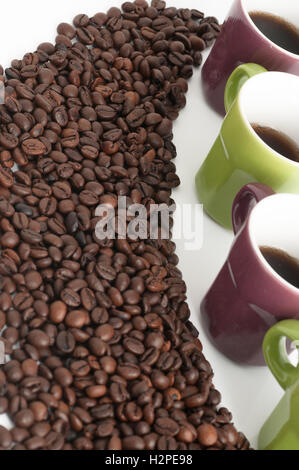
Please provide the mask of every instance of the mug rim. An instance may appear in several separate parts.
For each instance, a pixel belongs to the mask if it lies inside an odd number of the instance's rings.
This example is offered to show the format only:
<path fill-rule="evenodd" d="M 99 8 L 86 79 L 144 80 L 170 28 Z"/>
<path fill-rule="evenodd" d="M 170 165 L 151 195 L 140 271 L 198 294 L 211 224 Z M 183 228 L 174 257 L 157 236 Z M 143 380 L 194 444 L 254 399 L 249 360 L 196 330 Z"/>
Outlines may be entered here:
<path fill-rule="evenodd" d="M 250 242 L 259 262 L 261 263 L 268 274 L 275 278 L 282 286 L 282 287 L 290 289 L 294 294 L 299 294 L 299 288 L 296 287 L 288 282 L 274 270 L 266 260 L 262 254 L 253 232 L 252 221 L 254 216 L 256 212 L 260 207 L 260 205 L 268 203 L 269 199 L 290 197 L 298 199 L 298 207 L 299 205 L 299 195 L 290 193 L 277 193 L 269 196 L 263 199 L 254 207 L 249 215 L 247 222 L 249 236 Z"/>
<path fill-rule="evenodd" d="M 271 74 L 287 76 L 293 79 L 298 80 L 298 92 L 299 90 L 299 76 L 298 76 L 284 72 L 276 71 L 268 71 L 261 74 L 253 75 L 255 76 L 250 77 L 242 87 L 237 98 L 236 102 L 240 111 L 241 116 L 246 126 L 250 133 L 255 139 L 257 141 L 265 148 L 272 153 L 272 155 L 285 163 L 290 165 L 296 168 L 299 168 L 299 163 L 286 157 L 275 150 L 266 143 L 264 141 L 254 130 L 251 124 L 247 118 L 243 103 L 242 102 L 242 97 L 250 83 L 254 80 L 260 80 L 262 76 Z"/>
<path fill-rule="evenodd" d="M 241 7 L 242 11 L 250 25 L 259 36 L 264 39 L 267 43 L 281 52 L 284 53 L 290 57 L 299 61 L 299 54 L 295 54 L 281 47 L 274 42 L 272 41 L 265 35 L 261 31 L 255 24 L 251 18 L 246 8 L 245 7 L 244 2 L 247 0 L 239 0 L 240 2 Z"/>

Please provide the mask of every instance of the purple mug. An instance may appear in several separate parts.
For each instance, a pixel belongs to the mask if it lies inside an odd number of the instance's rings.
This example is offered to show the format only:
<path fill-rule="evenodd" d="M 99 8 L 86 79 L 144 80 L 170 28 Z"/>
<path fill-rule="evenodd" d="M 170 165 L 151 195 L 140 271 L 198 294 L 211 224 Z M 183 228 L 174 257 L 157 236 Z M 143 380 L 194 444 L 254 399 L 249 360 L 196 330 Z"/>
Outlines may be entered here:
<path fill-rule="evenodd" d="M 204 93 L 209 104 L 220 113 L 224 114 L 224 93 L 227 80 L 235 68 L 244 63 L 256 63 L 271 71 L 281 71 L 299 75 L 299 55 L 294 54 L 278 46 L 265 36 L 255 25 L 249 16 L 249 12 L 258 11 L 269 13 L 283 18 L 299 28 L 299 16 L 298 3 L 294 0 L 275 1 L 271 0 L 235 0 L 219 36 L 202 70 L 202 80 Z"/>
<path fill-rule="evenodd" d="M 275 271 L 270 266 L 260 251 L 260 247 L 269 247 L 283 250 L 299 260 L 299 195 L 289 194 L 275 194 L 268 186 L 253 183 L 246 186 L 239 192 L 234 201 L 232 219 L 236 237 L 226 263 L 202 303 L 201 310 L 204 327 L 209 337 L 216 347 L 226 356 L 236 362 L 252 365 L 265 365 L 262 347 L 264 337 L 269 328 L 279 321 L 287 319 L 299 319 L 299 289 L 290 284 Z"/>

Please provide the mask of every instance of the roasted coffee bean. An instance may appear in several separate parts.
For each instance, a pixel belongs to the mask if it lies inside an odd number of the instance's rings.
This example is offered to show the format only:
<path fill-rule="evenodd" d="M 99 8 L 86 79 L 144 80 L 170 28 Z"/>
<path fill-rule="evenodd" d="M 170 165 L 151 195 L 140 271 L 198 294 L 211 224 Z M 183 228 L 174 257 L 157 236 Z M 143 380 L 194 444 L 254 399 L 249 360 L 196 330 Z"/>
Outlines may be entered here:
<path fill-rule="evenodd" d="M 98 264 L 96 267 L 97 272 L 100 277 L 107 281 L 112 281 L 114 280 L 116 276 L 116 272 L 115 271 L 112 267 L 104 265 L 105 264 Z"/>
<path fill-rule="evenodd" d="M 74 337 L 71 332 L 69 332 L 61 331 L 57 336 L 56 342 L 57 346 L 61 352 L 65 354 L 69 354 L 73 352 L 75 348 L 75 344 L 76 344 Z"/>
<path fill-rule="evenodd" d="M 114 403 L 122 403 L 128 399 L 129 398 L 129 394 L 124 385 L 116 382 L 117 383 L 113 383 L 110 388 L 110 396 Z"/>
<path fill-rule="evenodd" d="M 53 323 L 62 323 L 66 315 L 67 311 L 67 305 L 60 301 L 56 301 L 50 305 L 50 318 Z"/>
<path fill-rule="evenodd" d="M 24 450 L 152 450 L 249 449 L 248 441 L 231 426 L 232 415 L 225 409 L 219 408 L 221 397 L 212 385 L 212 370 L 203 355 L 197 332 L 189 320 L 190 312 L 186 303 L 186 287 L 177 268 L 178 260 L 172 240 L 96 238 L 95 227 L 102 217 L 97 214 L 97 206 L 102 205 L 120 212 L 118 197 L 126 195 L 128 204 L 142 204 L 149 215 L 152 204 L 172 205 L 172 189 L 180 185 L 172 159 L 177 156 L 173 141 L 173 122 L 186 104 L 187 80 L 202 60 L 201 52 L 221 31 L 217 20 L 196 10 L 167 8 L 163 0 L 153 0 L 151 6 L 144 0 L 137 0 L 92 17 L 82 14 L 75 16 L 74 25 L 62 23 L 58 26 L 55 44 L 42 43 L 34 54 L 26 54 L 21 61 L 14 60 L 6 73 L 6 101 L 0 108 L 0 216 L 0 330 L 8 361 L 0 368 L 0 413 L 7 413 L 13 424 L 11 432 L 0 426 L 0 449 Z M 126 221 L 118 220 L 116 235 L 132 220 L 129 213 Z"/>
<path fill-rule="evenodd" d="M 34 415 L 32 411 L 28 409 L 24 409 L 16 414 L 15 419 L 14 417 L 17 426 L 21 428 L 27 428 L 31 427 L 34 422 Z"/>
<path fill-rule="evenodd" d="M 7 429 L 2 426 L 0 426 L 0 447 L 3 449 L 9 449 L 13 441 L 12 435 L 11 434 Z"/>
<path fill-rule="evenodd" d="M 26 139 L 22 144 L 22 149 L 26 155 L 32 156 L 36 156 L 45 154 L 46 150 L 44 143 L 37 139 Z"/>
<path fill-rule="evenodd" d="M 29 290 L 36 290 L 41 286 L 42 282 L 43 282 L 42 277 L 39 272 L 35 271 L 29 271 L 24 275 L 26 285 Z"/>
<path fill-rule="evenodd" d="M 143 354 L 145 350 L 144 346 L 141 341 L 138 340 L 133 338 L 126 338 L 123 343 L 126 350 L 138 356 Z"/>
<path fill-rule="evenodd" d="M 10 170 L 6 168 L 0 167 L 0 185 L 5 188 L 9 188 L 13 186 L 14 181 L 13 176 Z"/>
<path fill-rule="evenodd" d="M 122 443 L 123 447 L 123 450 L 144 450 L 145 448 L 145 443 L 143 439 L 141 437 L 132 435 L 133 436 L 126 437 L 124 438 Z"/>
<path fill-rule="evenodd" d="M 67 288 L 61 292 L 61 300 L 69 307 L 79 307 L 81 303 L 81 300 L 78 294 L 71 289 Z"/>
<path fill-rule="evenodd" d="M 144 109 L 140 108 L 142 109 L 136 109 L 129 114 L 126 119 L 128 123 L 128 125 L 132 128 L 136 128 L 141 126 L 144 122 L 146 117 L 146 113 Z"/>
<path fill-rule="evenodd" d="M 44 331 L 40 330 L 32 330 L 28 335 L 28 340 L 31 345 L 36 347 L 37 349 L 44 348 L 48 347 L 50 344 L 50 339 L 49 337 Z"/>
<path fill-rule="evenodd" d="M 20 233 L 22 240 L 30 245 L 38 245 L 42 240 L 42 236 L 41 234 L 29 229 L 22 229 Z"/>
<path fill-rule="evenodd" d="M 116 116 L 116 114 L 115 110 L 111 107 L 104 105 L 99 105 L 96 109 L 97 114 L 100 119 L 105 121 L 109 121 L 113 120 Z"/>
<path fill-rule="evenodd" d="M 155 431 L 163 436 L 168 436 L 173 437 L 177 435 L 179 431 L 179 426 L 176 421 L 173 420 L 168 418 L 159 418 L 161 419 L 157 419 L 155 426 Z"/>
<path fill-rule="evenodd" d="M 3 148 L 4 146 L 4 149 L 8 149 L 10 150 L 16 148 L 18 144 L 18 138 L 6 132 L 2 132 L 4 133 L 0 133 L 0 143 Z"/>
<path fill-rule="evenodd" d="M 66 23 L 61 23 L 57 28 L 58 35 L 59 34 L 63 35 L 71 39 L 73 39 L 75 36 L 75 30 L 70 24 Z"/>
<path fill-rule="evenodd" d="M 125 379 L 129 381 L 137 379 L 139 376 L 140 378 L 141 372 L 139 366 L 133 364 L 125 363 L 125 364 L 118 366 L 117 370 L 120 375 Z"/>
<path fill-rule="evenodd" d="M 197 431 L 198 433 L 198 440 L 200 444 L 206 447 L 211 447 L 216 444 L 216 443 L 218 439 L 217 431 L 212 425 L 208 424 L 204 424 L 200 426 L 199 427 Z"/>

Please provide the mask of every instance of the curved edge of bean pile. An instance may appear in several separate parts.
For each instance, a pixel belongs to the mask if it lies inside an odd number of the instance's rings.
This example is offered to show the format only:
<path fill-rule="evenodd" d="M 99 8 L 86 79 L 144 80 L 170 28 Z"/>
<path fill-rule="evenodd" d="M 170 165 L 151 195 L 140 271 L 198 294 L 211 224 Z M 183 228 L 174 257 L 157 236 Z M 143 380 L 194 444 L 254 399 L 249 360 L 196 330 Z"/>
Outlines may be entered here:
<path fill-rule="evenodd" d="M 118 196 L 126 196 L 129 202 L 142 204 L 149 210 L 151 204 L 159 203 L 172 204 L 171 191 L 180 184 L 172 158 L 176 157 L 172 132 L 173 122 L 186 103 L 187 80 L 202 60 L 201 51 L 213 42 L 220 30 L 217 20 L 196 10 L 167 8 L 164 1 L 153 0 L 151 7 L 143 0 L 136 0 L 90 18 L 83 14 L 74 18 L 74 25 L 60 23 L 55 44 L 44 43 L 20 60 L 13 60 L 10 68 L 0 71 L 6 87 L 5 104 L 0 105 L 0 325 L 7 361 L 0 369 L 0 414 L 8 414 L 13 424 L 10 430 L 0 427 L 0 450 L 7 450 L 218 450 L 249 449 L 249 442 L 233 427 L 231 413 L 220 405 L 221 395 L 213 386 L 213 372 L 203 354 L 197 331 L 189 320 L 190 313 L 186 300 L 186 286 L 178 269 L 174 243 L 170 240 L 98 240 L 95 235 L 96 209 L 100 203 L 116 208 Z"/>

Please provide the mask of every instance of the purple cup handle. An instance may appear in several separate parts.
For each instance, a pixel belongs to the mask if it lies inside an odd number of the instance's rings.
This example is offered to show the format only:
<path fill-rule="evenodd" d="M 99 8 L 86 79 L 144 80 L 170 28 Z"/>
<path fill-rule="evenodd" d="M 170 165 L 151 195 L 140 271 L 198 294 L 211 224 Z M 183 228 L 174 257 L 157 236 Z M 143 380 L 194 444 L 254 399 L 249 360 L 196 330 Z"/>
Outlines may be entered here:
<path fill-rule="evenodd" d="M 234 233 L 238 234 L 241 229 L 246 222 L 250 214 L 253 209 L 259 202 L 265 198 L 276 193 L 268 186 L 264 184 L 260 183 L 252 183 L 243 187 L 239 192 L 235 198 L 233 205 L 232 212 L 232 222 Z"/>

